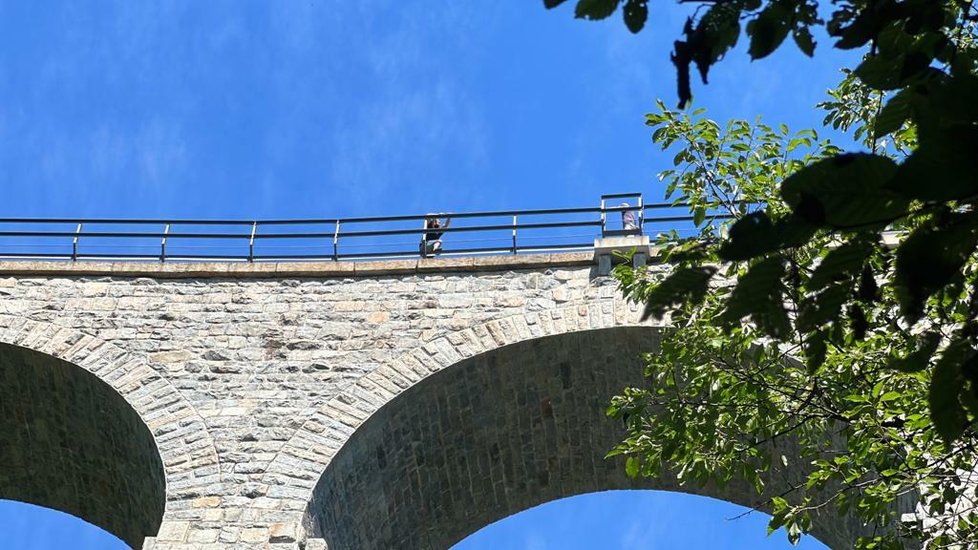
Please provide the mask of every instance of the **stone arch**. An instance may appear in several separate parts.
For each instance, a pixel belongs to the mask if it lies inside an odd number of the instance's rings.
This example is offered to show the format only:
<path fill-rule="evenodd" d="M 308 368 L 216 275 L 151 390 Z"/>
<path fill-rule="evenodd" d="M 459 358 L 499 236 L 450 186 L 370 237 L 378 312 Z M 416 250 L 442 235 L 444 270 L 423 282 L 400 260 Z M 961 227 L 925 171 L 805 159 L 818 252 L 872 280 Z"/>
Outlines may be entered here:
<path fill-rule="evenodd" d="M 135 549 L 169 523 L 179 524 L 190 504 L 180 502 L 201 495 L 207 487 L 221 482 L 217 450 L 200 414 L 168 381 L 138 358 L 105 341 L 74 330 L 10 315 L 0 315 L 0 376 L 5 382 L 0 388 L 0 408 L 7 419 L 0 451 L 5 465 L 0 474 L 0 497 L 40 504 L 76 515 L 113 533 Z"/>
<path fill-rule="evenodd" d="M 356 381 L 311 414 L 277 453 L 266 469 L 263 481 L 273 485 L 288 485 L 297 497 L 283 498 L 282 509 L 304 510 L 311 492 L 328 464 L 357 428 L 372 414 L 399 394 L 425 378 L 462 360 L 511 344 L 536 338 L 586 330 L 639 324 L 640 313 L 638 307 L 628 302 L 609 286 L 606 299 L 572 303 L 560 308 L 510 316 L 439 336 L 403 353 L 390 363 L 379 367 Z"/>
<path fill-rule="evenodd" d="M 682 487 L 669 476 L 655 481 L 628 479 L 620 459 L 604 460 L 604 455 L 622 435 L 622 427 L 603 416 L 608 400 L 624 386 L 643 383 L 641 353 L 657 351 L 659 328 L 644 326 L 606 326 L 523 339 L 463 358 L 438 370 L 385 402 L 340 442 L 313 490 L 304 521 L 308 536 L 325 539 L 330 548 L 447 548 L 485 525 L 538 504 L 573 495 L 605 490 L 641 488 L 691 492 L 753 507 L 760 501 L 752 487 L 737 479 L 723 486 Z M 839 519 L 833 514 L 816 517 L 813 534 L 833 547 L 849 547 L 864 530 L 854 517 Z M 803 481 L 807 472 L 793 464 L 788 468 L 775 468 L 768 477 L 768 492 L 776 494 Z M 784 440 L 775 450 L 792 457 L 792 443 Z M 358 414 L 346 403 L 346 420 L 352 424 Z"/>

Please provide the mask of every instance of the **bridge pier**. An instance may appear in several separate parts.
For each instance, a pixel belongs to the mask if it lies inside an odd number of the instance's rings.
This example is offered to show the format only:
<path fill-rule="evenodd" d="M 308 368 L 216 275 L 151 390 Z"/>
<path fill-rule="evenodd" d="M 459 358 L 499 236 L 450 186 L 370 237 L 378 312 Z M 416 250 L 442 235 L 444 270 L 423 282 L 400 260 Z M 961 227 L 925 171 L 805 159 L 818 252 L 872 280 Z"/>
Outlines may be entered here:
<path fill-rule="evenodd" d="M 624 263 L 630 256 L 633 267 L 646 266 L 651 257 L 652 251 L 649 237 L 645 235 L 623 235 L 621 236 L 607 236 L 594 240 L 594 257 L 597 267 L 597 275 L 602 276 L 609 275 L 614 265 Z"/>

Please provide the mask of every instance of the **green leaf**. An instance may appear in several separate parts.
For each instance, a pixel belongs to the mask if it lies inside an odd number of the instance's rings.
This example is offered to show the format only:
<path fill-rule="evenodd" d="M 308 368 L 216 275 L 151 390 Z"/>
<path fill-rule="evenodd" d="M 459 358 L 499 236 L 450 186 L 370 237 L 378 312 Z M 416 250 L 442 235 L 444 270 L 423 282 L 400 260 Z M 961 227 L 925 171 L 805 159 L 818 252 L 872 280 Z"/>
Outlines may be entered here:
<path fill-rule="evenodd" d="M 805 300 L 801 305 L 797 321 L 799 331 L 807 332 L 819 327 L 828 322 L 838 319 L 842 306 L 850 295 L 851 285 L 838 284 L 829 287 L 820 293 Z"/>
<path fill-rule="evenodd" d="M 962 125 L 966 127 L 978 123 L 978 103 L 972 99 L 978 96 L 978 74 L 955 75 L 951 78 L 936 78 L 914 86 L 915 92 L 912 97 L 913 118 L 922 147 L 929 141 L 934 140 L 937 147 L 941 147 L 941 142 L 948 141 L 948 129 Z"/>
<path fill-rule="evenodd" d="M 845 243 L 830 251 L 821 261 L 806 284 L 806 288 L 811 291 L 816 291 L 825 287 L 832 283 L 847 280 L 852 280 L 865 262 L 872 249 L 868 242 L 860 240 L 853 240 Z"/>
<path fill-rule="evenodd" d="M 721 318 L 727 325 L 736 325 L 742 318 L 749 316 L 761 331 L 775 338 L 782 337 L 790 331 L 790 323 L 784 307 L 783 285 L 781 280 L 785 272 L 784 260 L 779 256 L 764 259 L 750 267 L 746 274 L 741 276 L 727 303 Z"/>
<path fill-rule="evenodd" d="M 899 76 L 901 67 L 901 63 L 899 58 L 889 58 L 876 55 L 867 57 L 856 69 L 854 72 L 864 84 L 876 90 L 891 90 L 899 87 L 901 83 Z"/>
<path fill-rule="evenodd" d="M 637 33 L 641 31 L 646 22 L 648 14 L 647 0 L 628 0 L 623 9 L 623 15 L 626 26 L 633 33 Z"/>
<path fill-rule="evenodd" d="M 793 216 L 772 222 L 765 212 L 754 212 L 740 219 L 730 228 L 728 237 L 719 250 L 720 258 L 729 261 L 741 261 L 751 259 L 784 248 L 800 246 L 808 241 L 816 231 L 816 227 L 797 217 Z"/>
<path fill-rule="evenodd" d="M 579 0 L 576 6 L 575 13 L 576 18 L 591 20 L 600 20 L 609 17 L 616 9 L 620 0 Z"/>
<path fill-rule="evenodd" d="M 796 545 L 800 539 L 800 538 L 803 533 L 799 523 L 793 522 L 787 525 L 787 536 L 790 544 Z"/>
<path fill-rule="evenodd" d="M 971 213 L 951 214 L 940 226 L 929 225 L 917 228 L 897 248 L 894 284 L 902 313 L 910 319 L 917 319 L 923 312 L 923 307 L 927 298 L 948 284 L 959 275 L 963 266 L 978 244 L 978 219 Z"/>
<path fill-rule="evenodd" d="M 760 59 L 768 55 L 778 48 L 787 36 L 789 29 L 790 12 L 779 3 L 773 2 L 754 19 L 747 24 L 747 33 L 751 38 L 749 53 L 752 60 Z"/>
<path fill-rule="evenodd" d="M 917 346 L 914 350 L 905 356 L 901 357 L 895 354 L 891 353 L 886 365 L 890 369 L 910 373 L 922 371 L 927 367 L 931 357 L 936 350 L 941 340 L 940 334 L 933 332 L 929 332 L 918 337 Z"/>
<path fill-rule="evenodd" d="M 843 49 L 851 49 L 861 47 L 874 37 L 876 32 L 874 28 L 874 24 L 879 24 L 873 19 L 877 19 L 877 15 L 869 10 L 866 10 L 858 15 L 848 26 L 840 27 L 841 23 L 837 18 L 840 16 L 845 16 L 845 12 L 837 11 L 827 26 L 829 31 L 830 35 L 842 37 L 835 44 L 836 48 Z"/>
<path fill-rule="evenodd" d="M 879 288 L 869 262 L 863 268 L 860 276 L 856 294 L 857 299 L 863 302 L 872 303 L 876 301 L 879 292 Z"/>
<path fill-rule="evenodd" d="M 814 41 L 809 29 L 806 27 L 800 27 L 795 29 L 792 33 L 796 44 L 801 51 L 808 56 L 812 57 L 814 53 L 816 43 Z"/>
<path fill-rule="evenodd" d="M 901 84 L 906 82 L 912 79 L 928 69 L 934 57 L 922 51 L 916 50 L 908 52 L 902 57 L 898 79 Z"/>
<path fill-rule="evenodd" d="M 896 171 L 897 165 L 890 159 L 882 156 L 863 153 L 850 153 L 839 155 L 811 164 L 788 177 L 782 184 L 781 196 L 797 215 L 815 225 L 832 227 L 841 229 L 886 224 L 905 213 L 909 205 L 909 200 L 883 187 Z"/>
<path fill-rule="evenodd" d="M 567 0 L 542 0 L 544 1 L 544 5 L 546 9 L 551 9 L 561 4 Z"/>
<path fill-rule="evenodd" d="M 719 3 L 712 6 L 700 20 L 690 41 L 693 52 L 692 58 L 695 63 L 703 81 L 707 83 L 707 78 L 710 67 L 723 57 L 725 53 L 735 46 L 740 35 L 740 9 L 735 3 Z"/>
<path fill-rule="evenodd" d="M 740 219 L 730 227 L 727 241 L 723 243 L 719 253 L 722 259 L 730 261 L 746 260 L 776 249 L 778 245 L 778 240 L 774 234 L 773 224 L 769 216 L 764 212 L 755 212 Z"/>
<path fill-rule="evenodd" d="M 936 431 L 946 443 L 951 443 L 962 435 L 966 426 L 967 418 L 964 408 L 959 399 L 959 393 L 962 387 L 961 365 L 973 356 L 974 352 L 968 345 L 966 341 L 956 340 L 945 349 L 935 366 L 929 390 L 929 405 L 933 424 Z"/>
<path fill-rule="evenodd" d="M 636 478 L 638 475 L 640 470 L 641 462 L 640 458 L 635 456 L 628 456 L 626 459 L 625 466 L 626 474 L 631 478 Z"/>
<path fill-rule="evenodd" d="M 805 344 L 804 351 L 806 359 L 806 365 L 808 373 L 814 375 L 825 361 L 827 352 L 827 335 L 822 331 L 814 331 L 805 340 Z"/>
<path fill-rule="evenodd" d="M 961 369 L 962 376 L 968 381 L 969 385 L 968 389 L 962 389 L 959 395 L 964 406 L 968 410 L 972 416 L 978 416 L 978 354 L 974 354 L 963 362 Z M 970 329 L 974 329 L 973 325 Z"/>
<path fill-rule="evenodd" d="M 697 304 L 705 298 L 709 282 L 718 269 L 708 266 L 691 267 L 677 268 L 668 277 L 653 288 L 646 298 L 646 306 L 642 318 L 644 320 L 650 317 L 661 318 L 666 312 L 675 307 L 687 303 Z"/>
<path fill-rule="evenodd" d="M 701 239 L 695 238 L 691 238 L 678 241 L 673 241 L 672 245 L 664 250 L 663 262 L 675 264 L 686 263 L 701 263 L 707 260 L 710 256 L 710 251 Z"/>
<path fill-rule="evenodd" d="M 858 341 L 864 340 L 869 328 L 869 323 L 864 310 L 858 303 L 851 303 L 848 309 L 849 320 L 853 338 Z"/>
<path fill-rule="evenodd" d="M 921 135 L 919 146 L 898 169 L 894 177 L 887 187 L 905 197 L 927 201 L 943 201 L 970 198 L 978 193 L 978 127 L 970 124 L 951 126 L 938 133 Z"/>
<path fill-rule="evenodd" d="M 899 130 L 911 116 L 911 93 L 910 89 L 904 89 L 899 92 L 886 103 L 875 120 L 874 129 L 874 137 L 879 138 Z"/>

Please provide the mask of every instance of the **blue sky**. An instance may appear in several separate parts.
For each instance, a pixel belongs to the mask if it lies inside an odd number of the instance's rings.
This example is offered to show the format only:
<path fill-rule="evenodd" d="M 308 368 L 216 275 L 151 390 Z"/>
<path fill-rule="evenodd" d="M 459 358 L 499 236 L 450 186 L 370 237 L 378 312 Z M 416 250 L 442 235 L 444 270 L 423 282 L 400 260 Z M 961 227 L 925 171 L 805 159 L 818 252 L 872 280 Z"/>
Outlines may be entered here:
<path fill-rule="evenodd" d="M 573 20 L 571 2 L 550 13 L 541 2 L 365 0 L 355 2 L 212 0 L 207 2 L 71 1 L 0 2 L 0 217 L 304 218 L 595 205 L 600 193 L 641 190 L 649 200 L 662 197 L 655 173 L 671 165 L 671 156 L 652 147 L 643 116 L 658 97 L 675 104 L 675 75 L 667 54 L 692 6 L 652 2 L 648 28 L 637 37 L 628 33 L 618 18 L 598 24 Z M 616 547 L 626 533 L 666 532 L 683 548 L 756 548 L 749 521 L 716 522 L 709 529 L 662 519 L 678 507 L 704 519 L 730 517 L 712 501 L 648 495 L 640 497 L 616 495 L 573 499 L 545 506 L 486 531 L 525 548 L 558 547 L 561 526 L 589 524 L 595 547 Z M 812 107 L 838 79 L 838 68 L 852 60 L 826 47 L 828 40 L 821 36 L 816 59 L 806 58 L 790 43 L 768 59 L 750 63 L 743 44 L 712 70 L 710 86 L 695 84 L 695 107 L 706 107 L 714 119 L 763 117 L 796 129 L 819 125 L 822 115 Z M 4 503 L 0 508 L 0 531 L 10 532 L 36 513 Z M 32 536 L 45 537 L 72 530 L 53 514 Z M 14 536 L 5 547 L 44 548 L 61 547 Z M 481 533 L 471 548 L 494 546 Z M 634 522 L 624 526 L 612 521 L 627 516 Z M 592 498 L 623 499 L 597 505 Z M 718 539 L 699 539 L 715 529 Z"/>
<path fill-rule="evenodd" d="M 615 549 L 619 550 L 732 549 L 773 550 L 793 548 L 799 550 L 827 550 L 825 546 L 811 537 L 804 537 L 795 548 L 788 544 L 783 530 L 766 537 L 767 514 L 755 513 L 734 519 L 747 509 L 723 501 L 691 495 L 653 491 L 610 491 L 581 495 L 547 503 L 492 524 L 471 535 L 453 547 L 453 550 L 558 550 Z M 110 534 L 69 515 L 36 506 L 0 500 L 0 530 L 6 538 L 5 549 L 77 549 L 126 550 L 125 544 Z"/>
<path fill-rule="evenodd" d="M 548 13 L 539 2 L 433 2 L 429 0 L 334 2 L 311 1 L 109 2 L 4 2 L 0 6 L 0 178 L 4 193 L 0 215 L 42 216 L 325 217 L 392 213 L 593 204 L 602 192 L 641 190 L 658 196 L 654 174 L 672 159 L 651 147 L 643 117 L 657 97 L 675 103 L 675 75 L 667 55 L 689 9 L 666 2 L 653 5 L 649 29 L 635 37 L 618 20 L 595 23 L 574 20 L 570 4 Z M 716 119 L 763 116 L 798 128 L 818 123 L 822 116 L 811 108 L 837 79 L 840 56 L 826 47 L 811 61 L 790 44 L 767 60 L 750 63 L 742 45 L 712 71 L 710 86 L 696 85 L 696 106 L 706 107 Z"/>
<path fill-rule="evenodd" d="M 794 547 L 789 545 L 783 530 L 766 537 L 766 526 L 770 518 L 766 514 L 754 513 L 734 519 L 748 509 L 729 503 L 701 496 L 655 491 L 609 491 L 576 496 L 544 504 L 490 525 L 455 545 L 453 550 L 527 550 L 616 549 L 620 550 L 731 549 L 772 550 L 792 548 L 799 550 L 827 550 L 826 546 L 811 537 L 805 537 Z"/>

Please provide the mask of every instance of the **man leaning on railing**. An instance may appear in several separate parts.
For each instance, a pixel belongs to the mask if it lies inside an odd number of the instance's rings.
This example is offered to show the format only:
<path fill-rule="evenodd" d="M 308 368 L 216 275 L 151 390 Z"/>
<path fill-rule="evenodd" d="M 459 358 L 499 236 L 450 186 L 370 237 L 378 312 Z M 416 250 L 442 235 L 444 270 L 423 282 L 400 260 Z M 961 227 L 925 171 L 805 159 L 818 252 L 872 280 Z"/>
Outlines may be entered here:
<path fill-rule="evenodd" d="M 634 210 L 624 210 L 621 212 L 622 222 L 622 230 L 629 233 L 638 233 L 640 229 L 636 221 L 636 215 Z M 630 207 L 629 202 L 622 202 L 619 207 Z"/>
<path fill-rule="evenodd" d="M 450 225 L 451 218 L 446 216 L 443 221 L 439 219 L 437 214 L 428 214 L 425 223 L 425 230 L 420 245 L 421 256 L 426 257 L 430 255 L 436 255 L 440 253 L 442 249 L 441 239 L 443 235 L 443 231 L 433 231 L 431 230 L 446 229 Z"/>

